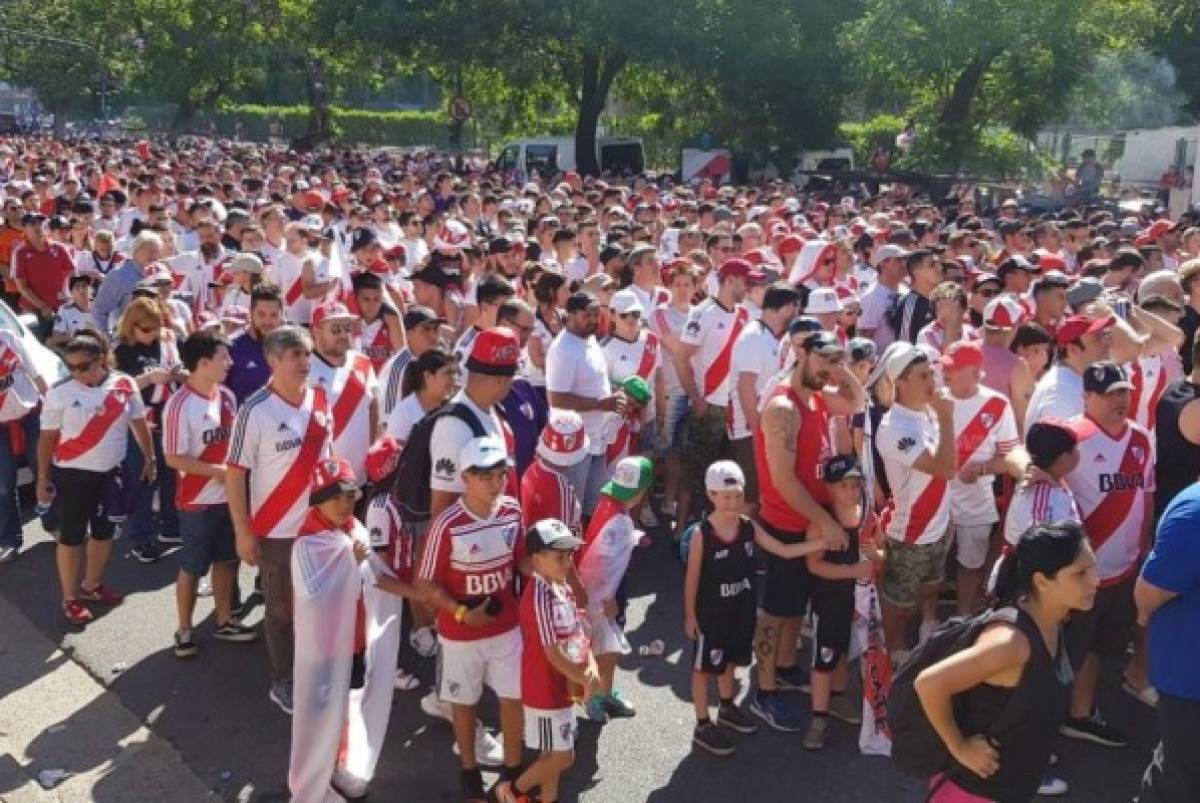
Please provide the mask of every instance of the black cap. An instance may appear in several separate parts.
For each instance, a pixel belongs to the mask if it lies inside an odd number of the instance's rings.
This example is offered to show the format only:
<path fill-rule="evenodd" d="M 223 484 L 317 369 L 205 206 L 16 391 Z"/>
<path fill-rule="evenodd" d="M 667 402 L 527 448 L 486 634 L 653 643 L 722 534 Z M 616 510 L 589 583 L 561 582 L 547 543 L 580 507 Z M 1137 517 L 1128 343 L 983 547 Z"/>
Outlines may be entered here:
<path fill-rule="evenodd" d="M 22 226 L 35 225 L 42 225 L 46 219 L 44 215 L 38 212 L 28 212 L 23 215 L 21 220 Z"/>
<path fill-rule="evenodd" d="M 452 272 L 444 265 L 435 265 L 431 262 L 421 270 L 412 274 L 410 278 L 414 281 L 421 281 L 441 288 L 445 288 L 459 280 L 457 271 Z"/>
<path fill-rule="evenodd" d="M 435 312 L 427 306 L 417 305 L 411 305 L 406 308 L 403 320 L 406 330 L 428 323 L 443 323 L 444 319 L 437 316 Z"/>
<path fill-rule="evenodd" d="M 822 331 L 822 325 L 818 320 L 810 316 L 799 316 L 789 324 L 787 332 L 788 336 L 794 336 L 803 332 L 810 333 Z"/>
<path fill-rule="evenodd" d="M 1084 392 L 1105 394 L 1117 390 L 1124 389 L 1133 390 L 1133 385 L 1123 367 L 1116 362 L 1106 360 L 1097 362 L 1085 369 L 1084 374 Z"/>
<path fill-rule="evenodd" d="M 997 275 L 1002 278 L 1009 273 L 1017 270 L 1021 270 L 1030 273 L 1039 273 L 1039 268 L 1022 255 L 1015 255 L 1009 257 L 1000 264 L 997 269 Z"/>
<path fill-rule="evenodd" d="M 492 255 L 509 253 L 513 251 L 514 247 L 513 243 L 509 238 L 501 236 L 493 239 L 488 245 L 488 254 Z"/>
<path fill-rule="evenodd" d="M 556 519 L 542 519 L 536 523 L 526 532 L 525 543 L 527 553 L 532 554 L 552 550 L 575 551 L 583 544 L 582 540 L 575 536 L 564 523 Z"/>
<path fill-rule="evenodd" d="M 848 341 L 848 350 L 849 356 L 852 361 L 857 362 L 864 360 L 874 359 L 878 353 L 877 345 L 873 340 L 863 337 L 854 337 Z"/>
<path fill-rule="evenodd" d="M 816 353 L 825 356 L 836 354 L 844 354 L 845 349 L 841 342 L 835 334 L 825 331 L 810 333 L 803 341 L 803 348 L 808 353 Z"/>
<path fill-rule="evenodd" d="M 822 480 L 828 484 L 838 482 L 848 477 L 863 477 L 863 472 L 855 456 L 851 455 L 839 455 L 826 459 L 822 465 Z"/>
<path fill-rule="evenodd" d="M 566 303 L 566 313 L 585 311 L 600 304 L 597 297 L 590 292 L 580 291 L 570 295 Z"/>
<path fill-rule="evenodd" d="M 71 229 L 71 224 L 67 217 L 60 215 L 55 215 L 49 218 L 48 227 L 50 231 L 62 231 Z"/>
<path fill-rule="evenodd" d="M 1024 229 L 1024 224 L 1018 220 L 1007 220 L 1000 223 L 996 230 L 1003 236 L 1011 236 L 1019 233 Z"/>
<path fill-rule="evenodd" d="M 356 251 L 371 246 L 377 242 L 377 238 L 372 230 L 365 228 L 355 229 L 352 237 L 351 246 L 351 251 Z"/>
<path fill-rule="evenodd" d="M 1069 452 L 1077 443 L 1076 435 L 1073 429 L 1063 421 L 1051 418 L 1043 418 L 1029 427 L 1025 440 L 1026 449 L 1034 465 L 1044 470 L 1048 469 L 1061 455 Z"/>

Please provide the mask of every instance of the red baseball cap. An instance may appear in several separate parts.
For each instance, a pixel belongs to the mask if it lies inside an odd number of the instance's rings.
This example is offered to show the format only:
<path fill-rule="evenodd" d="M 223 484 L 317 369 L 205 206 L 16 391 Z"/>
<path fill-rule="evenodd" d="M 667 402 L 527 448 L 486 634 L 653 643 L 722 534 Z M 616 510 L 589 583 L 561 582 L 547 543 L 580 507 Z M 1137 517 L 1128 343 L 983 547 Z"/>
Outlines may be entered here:
<path fill-rule="evenodd" d="M 950 345 L 939 360 L 946 370 L 954 370 L 962 368 L 982 368 L 984 357 L 981 347 L 976 342 L 966 341 L 956 341 Z"/>
<path fill-rule="evenodd" d="M 1047 253 L 1038 255 L 1036 265 L 1043 273 L 1054 270 L 1065 273 L 1068 272 L 1066 261 L 1056 255 Z"/>
<path fill-rule="evenodd" d="M 1060 324 L 1056 332 L 1056 341 L 1059 346 L 1064 346 L 1077 342 L 1084 334 L 1094 334 L 1109 328 L 1115 324 L 1115 317 L 1111 315 L 1093 320 L 1081 314 L 1069 317 Z"/>
<path fill-rule="evenodd" d="M 337 458 L 332 458 L 319 461 L 313 472 L 310 483 L 309 506 L 316 506 L 332 498 L 340 493 L 352 491 L 356 492 L 360 490 L 353 470 L 348 460 Z"/>
<path fill-rule="evenodd" d="M 1160 219 L 1153 222 L 1144 233 L 1144 237 L 1149 241 L 1155 240 L 1172 230 L 1173 226 L 1170 220 Z"/>
<path fill-rule="evenodd" d="M 805 241 L 801 236 L 794 234 L 788 234 L 780 239 L 775 245 L 775 250 L 781 258 L 793 253 L 799 253 L 802 249 Z"/>
<path fill-rule="evenodd" d="M 511 377 L 515 375 L 521 348 L 517 335 L 508 327 L 498 326 L 482 331 L 473 342 L 465 367 L 468 372 L 496 376 Z"/>
<path fill-rule="evenodd" d="M 747 278 L 750 274 L 754 272 L 754 267 L 750 262 L 742 258 L 735 257 L 725 260 L 720 266 L 718 272 L 718 279 L 723 281 L 728 278 Z"/>
<path fill-rule="evenodd" d="M 313 312 L 311 322 L 311 326 L 314 328 L 329 320 L 357 320 L 357 316 L 352 313 L 344 304 L 336 301 L 328 301 L 319 305 Z"/>

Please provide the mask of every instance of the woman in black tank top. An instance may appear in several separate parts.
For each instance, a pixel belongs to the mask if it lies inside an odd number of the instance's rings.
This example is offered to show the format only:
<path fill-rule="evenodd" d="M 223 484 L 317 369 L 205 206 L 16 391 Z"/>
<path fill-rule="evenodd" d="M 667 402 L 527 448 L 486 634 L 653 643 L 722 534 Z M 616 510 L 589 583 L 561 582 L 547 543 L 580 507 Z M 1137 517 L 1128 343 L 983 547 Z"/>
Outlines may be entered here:
<path fill-rule="evenodd" d="M 1156 519 L 1160 518 L 1170 501 L 1181 491 L 1200 477 L 1200 446 L 1187 438 L 1180 428 L 1180 418 L 1184 409 L 1189 403 L 1200 399 L 1200 385 L 1193 381 L 1193 377 L 1185 377 L 1170 383 L 1158 402 L 1155 413 L 1156 460 L 1155 473 L 1156 485 L 1154 499 Z"/>
<path fill-rule="evenodd" d="M 1065 707 L 1072 674 L 1061 641 L 1061 624 L 1073 610 L 1091 609 L 1098 585 L 1094 555 L 1078 522 L 1063 522 L 1032 527 L 1022 535 L 1013 554 L 1001 558 L 996 585 L 997 604 L 1013 610 L 1013 618 L 986 627 L 973 646 L 924 669 L 913 685 L 931 724 L 946 745 L 952 761 L 944 774 L 931 779 L 930 801 L 949 799 L 962 792 L 1000 803 L 1022 803 L 1033 798 L 1046 770 Z"/>

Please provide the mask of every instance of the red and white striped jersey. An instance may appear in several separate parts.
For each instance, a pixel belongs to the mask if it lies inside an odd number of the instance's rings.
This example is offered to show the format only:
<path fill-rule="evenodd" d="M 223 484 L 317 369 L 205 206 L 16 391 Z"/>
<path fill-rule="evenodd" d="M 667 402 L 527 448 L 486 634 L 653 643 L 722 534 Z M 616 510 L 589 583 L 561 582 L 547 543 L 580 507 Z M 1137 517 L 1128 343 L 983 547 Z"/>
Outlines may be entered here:
<path fill-rule="evenodd" d="M 364 319 L 356 350 L 365 355 L 370 361 L 374 370 L 378 373 L 392 356 L 393 350 L 391 340 L 384 314 L 381 313 L 374 322 L 367 323 Z"/>
<path fill-rule="evenodd" d="M 365 525 L 368 530 L 371 548 L 380 553 L 383 561 L 399 579 L 407 581 L 411 579 L 414 566 L 414 542 L 411 531 L 406 529 L 403 525 L 392 494 L 388 492 L 381 492 L 374 495 L 369 502 L 365 518 Z"/>
<path fill-rule="evenodd" d="M 318 461 L 332 456 L 332 420 L 324 390 L 310 388 L 298 407 L 286 402 L 268 384 L 249 396 L 237 413 L 226 464 L 249 472 L 249 501 L 251 530 L 257 537 L 295 538 L 307 511 L 311 475 Z"/>
<path fill-rule="evenodd" d="M 576 535 L 581 535 L 581 503 L 573 487 L 564 475 L 547 468 L 540 458 L 535 457 L 522 476 L 520 486 L 520 503 L 524 531 L 528 529 L 541 520 L 551 518 L 561 521 Z"/>
<path fill-rule="evenodd" d="M 144 418 L 146 413 L 142 398 L 133 379 L 125 374 L 110 370 L 102 383 L 94 387 L 83 384 L 72 378 L 59 383 L 50 389 L 44 400 L 41 416 L 42 431 L 53 430 L 59 432 L 59 441 L 54 451 L 53 462 L 55 466 L 98 472 L 109 472 L 124 460 L 128 447 L 129 421 Z"/>
<path fill-rule="evenodd" d="M 561 644 L 569 655 L 574 651 L 586 657 L 587 638 L 576 600 L 570 587 L 565 583 L 553 583 L 534 572 L 523 592 L 520 603 L 520 619 L 523 641 L 521 678 L 522 700 L 526 706 L 543 710 L 569 708 L 572 704 L 565 676 L 551 665 L 546 656 L 545 647 Z"/>
<path fill-rule="evenodd" d="M 436 628 L 442 638 L 457 641 L 473 641 L 505 633 L 519 624 L 514 585 L 516 567 L 524 556 L 524 540 L 521 536 L 521 514 L 517 501 L 512 497 L 500 496 L 488 517 L 479 517 L 467 509 L 460 498 L 434 520 L 427 534 L 417 577 L 437 584 L 456 600 L 473 608 L 489 596 L 501 605 L 499 612 L 485 627 L 473 628 L 455 621 L 451 613 L 439 609 Z"/>
<path fill-rule="evenodd" d="M 1152 433 L 1155 431 L 1157 405 L 1172 377 L 1170 367 L 1162 354 L 1142 356 L 1130 363 L 1131 380 L 1134 386 L 1130 406 L 1129 418 Z"/>
<path fill-rule="evenodd" d="M 580 582 L 587 591 L 588 599 L 594 603 L 615 598 L 618 587 L 627 570 L 632 554 L 640 536 L 625 504 L 610 495 L 602 495 L 592 518 L 589 522 L 584 545 L 576 554 Z"/>
<path fill-rule="evenodd" d="M 881 525 L 887 537 L 910 544 L 927 544 L 936 542 L 945 536 L 949 524 L 950 506 L 947 480 L 915 470 L 913 463 L 925 452 L 935 453 L 938 447 L 939 431 L 937 422 L 925 411 L 910 410 L 897 402 L 882 418 L 875 442 L 881 455 L 892 495 L 881 519 Z"/>
<path fill-rule="evenodd" d="M 36 367 L 20 339 L 13 333 L 7 330 L 0 330 L 0 423 L 17 420 L 23 417 L 36 408 L 39 401 L 39 394 L 33 380 L 37 373 Z"/>
<path fill-rule="evenodd" d="M 181 365 L 177 336 L 173 328 L 163 327 L 160 331 L 159 345 L 160 353 L 159 365 L 163 368 L 172 369 Z M 165 403 L 175 390 L 175 382 L 160 384 L 151 384 L 144 389 L 149 395 L 148 403 L 152 405 L 161 405 Z"/>
<path fill-rule="evenodd" d="M 651 400 L 644 410 L 642 421 L 653 420 L 655 413 L 655 398 L 654 393 L 656 372 L 661 366 L 663 357 L 660 339 L 654 332 L 642 328 L 635 342 L 623 340 L 615 335 L 608 337 L 602 345 L 610 382 L 616 385 L 635 375 L 644 379 L 651 389 Z"/>
<path fill-rule="evenodd" d="M 730 381 L 733 346 L 745 325 L 749 322 L 749 312 L 740 305 L 732 309 L 723 308 L 713 297 L 709 297 L 692 309 L 680 337 L 682 343 L 699 347 L 693 355 L 690 362 L 697 388 L 708 403 L 723 406 L 728 405 L 731 385 Z"/>
<path fill-rule="evenodd" d="M 935 354 L 939 355 L 943 354 L 947 346 L 945 329 L 940 322 L 935 320 L 925 326 L 918 332 L 915 345 L 926 346 Z M 973 327 L 968 324 L 964 323 L 959 341 L 978 342 L 981 338 L 979 332 Z"/>
<path fill-rule="evenodd" d="M 299 256 L 286 252 L 280 253 L 274 264 L 277 277 L 283 297 L 284 317 L 295 324 L 306 325 L 311 321 L 312 301 L 303 297 L 302 273 L 304 264 L 314 258 L 310 252 Z"/>
<path fill-rule="evenodd" d="M 236 401 L 232 392 L 224 386 L 218 386 L 210 396 L 204 396 L 185 382 L 167 401 L 163 414 L 163 448 L 165 454 L 195 458 L 206 464 L 221 465 L 226 461 L 231 433 L 236 415 Z M 219 479 L 179 471 L 176 486 L 175 502 L 178 510 L 195 510 L 214 505 L 224 505 L 227 500 L 224 483 Z"/>
<path fill-rule="evenodd" d="M 1006 542 L 1011 545 L 1015 545 L 1023 533 L 1031 526 L 1064 521 L 1082 522 L 1082 516 L 1068 486 L 1064 483 L 1051 484 L 1044 481 L 1020 485 L 1011 498 L 1006 516 L 1004 534 Z"/>
<path fill-rule="evenodd" d="M 981 385 L 975 395 L 967 399 L 954 399 L 954 426 L 957 448 L 957 468 L 961 468 L 969 463 L 986 463 L 999 454 L 1006 454 L 1021 443 L 1011 405 L 1006 397 Z M 956 477 L 950 481 L 951 516 L 956 525 L 981 525 L 996 522 L 999 518 L 992 486 L 992 474 L 981 475 L 974 483 L 963 483 Z"/>
<path fill-rule="evenodd" d="M 1085 531 L 1097 556 L 1097 568 L 1102 586 L 1120 582 L 1135 572 L 1140 554 L 1143 526 L 1151 511 L 1149 498 L 1154 489 L 1154 462 L 1152 458 L 1152 439 L 1143 427 L 1131 421 L 1115 438 L 1082 417 L 1071 420 L 1085 429 L 1079 437 L 1080 462 L 1065 479 L 1079 507 Z"/>
<path fill-rule="evenodd" d="M 369 359 L 363 355 L 352 351 L 347 353 L 344 364 L 339 367 L 330 364 L 314 352 L 309 378 L 310 385 L 323 387 L 328 398 L 333 424 L 333 455 L 349 461 L 360 484 L 366 483 L 365 459 L 373 434 L 370 430 L 369 408 L 377 391 L 375 374 Z"/>

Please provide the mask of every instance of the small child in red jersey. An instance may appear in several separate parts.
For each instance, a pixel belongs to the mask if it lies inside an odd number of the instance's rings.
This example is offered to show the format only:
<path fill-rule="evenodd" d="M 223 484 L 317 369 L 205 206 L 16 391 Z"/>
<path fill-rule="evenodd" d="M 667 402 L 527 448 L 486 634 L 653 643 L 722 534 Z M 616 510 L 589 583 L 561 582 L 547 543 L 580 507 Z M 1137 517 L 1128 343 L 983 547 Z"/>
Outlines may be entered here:
<path fill-rule="evenodd" d="M 526 747 L 538 751 L 540 756 L 510 784 L 497 787 L 497 799 L 502 803 L 531 803 L 530 790 L 538 786 L 540 803 L 556 802 L 560 775 L 573 763 L 573 747 L 577 731 L 573 702 L 590 694 L 600 680 L 576 599 L 566 580 L 573 567 L 573 553 L 583 544 L 560 520 L 545 519 L 534 524 L 526 533 L 526 547 L 533 569 L 531 580 L 525 587 L 520 603 L 520 624 L 523 640 L 521 682 Z"/>

